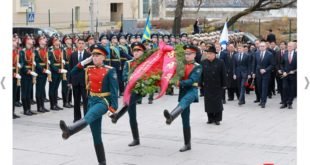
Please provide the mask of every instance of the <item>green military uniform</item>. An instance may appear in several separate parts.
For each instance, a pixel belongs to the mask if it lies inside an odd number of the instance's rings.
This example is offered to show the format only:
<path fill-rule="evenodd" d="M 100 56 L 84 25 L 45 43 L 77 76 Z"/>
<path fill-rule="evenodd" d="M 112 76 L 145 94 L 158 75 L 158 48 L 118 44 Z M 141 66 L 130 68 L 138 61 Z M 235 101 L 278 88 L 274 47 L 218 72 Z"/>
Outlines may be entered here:
<path fill-rule="evenodd" d="M 13 65 L 12 63 L 13 71 L 13 99 L 12 104 L 13 102 L 12 106 L 13 108 L 12 115 L 13 119 L 18 118 L 19 118 L 19 116 L 15 114 L 15 102 L 17 95 L 17 87 L 20 86 L 20 82 L 20 80 L 19 80 L 15 77 L 16 75 L 14 74 L 19 74 L 18 70 L 15 69 L 18 69 L 18 65 L 20 60 L 19 59 L 19 51 L 20 50 L 16 49 L 14 50 L 13 51 L 13 61 L 12 59 Z M 17 83 L 18 81 L 19 81 L 19 83 Z"/>
<path fill-rule="evenodd" d="M 35 83 L 33 80 L 37 79 L 30 74 L 31 71 L 35 72 L 35 66 L 33 71 L 33 66 L 34 50 L 32 49 L 27 49 L 25 48 L 20 51 L 20 55 L 19 57 L 21 66 L 20 70 L 21 76 L 21 83 L 22 97 L 22 101 L 24 113 L 26 115 L 30 115 L 35 114 L 35 113 L 31 111 L 31 93 L 33 89 L 33 83 Z"/>
<path fill-rule="evenodd" d="M 68 71 L 66 75 L 67 79 L 62 79 L 62 93 L 63 103 L 63 107 L 70 108 L 74 107 L 70 104 L 69 105 L 70 99 L 70 94 L 68 93 L 69 91 L 68 84 L 68 80 L 70 75 L 69 64 L 70 58 L 73 51 L 73 49 L 71 48 L 65 47 L 64 50 L 64 60 L 65 64 L 64 65 L 64 69 L 66 69 Z"/>
<path fill-rule="evenodd" d="M 52 76 L 52 81 L 50 82 L 49 89 L 49 94 L 51 110 L 63 110 L 57 104 L 58 90 L 59 84 L 60 86 L 60 81 L 67 75 L 65 74 L 60 73 L 61 67 L 61 66 L 63 62 L 62 58 L 66 59 L 65 58 L 65 54 L 63 50 L 64 49 L 58 48 L 59 49 L 51 48 L 49 52 L 50 70 L 51 68 Z M 64 66 L 66 65 L 64 64 L 63 64 Z"/>
<path fill-rule="evenodd" d="M 184 137 L 185 145 L 184 147 L 180 149 L 180 153 L 191 149 L 190 138 L 191 140 L 190 123 L 190 104 L 194 102 L 198 102 L 198 83 L 200 80 L 202 69 L 200 65 L 194 61 L 192 62 L 187 62 L 185 65 L 185 70 L 183 78 L 180 80 L 179 84 L 180 88 L 179 97 L 178 99 L 179 103 L 175 109 L 171 112 L 169 114 L 168 110 L 164 110 L 164 115 L 167 120 L 166 121 L 167 124 L 171 124 L 172 121 L 180 114 L 181 114 L 183 127 L 183 133 Z M 193 49 L 197 52 L 198 48 L 192 45 L 186 45 L 182 48 L 185 49 Z"/>
<path fill-rule="evenodd" d="M 45 89 L 45 88 L 47 80 L 47 75 L 45 71 L 48 69 L 49 65 L 48 61 L 49 57 L 48 51 L 47 48 L 38 48 L 35 50 L 35 54 L 36 68 L 36 73 L 38 74 L 37 78 L 36 89 L 37 112 L 50 112 L 44 107 Z M 48 64 L 48 68 L 47 66 Z"/>
<path fill-rule="evenodd" d="M 88 102 L 88 109 L 86 114 L 83 119 L 77 121 L 71 126 L 67 126 L 64 121 L 60 121 L 60 126 L 63 132 L 62 138 L 66 139 L 70 137 L 70 136 L 84 128 L 88 125 L 90 125 L 97 157 L 98 161 L 101 165 L 105 165 L 106 163 L 104 151 L 101 134 L 102 117 L 108 110 L 113 111 L 118 108 L 118 90 L 117 75 L 114 67 L 107 66 L 104 65 L 100 66 L 88 66 L 85 71 L 87 86 L 89 91 Z M 100 55 L 106 55 L 107 51 L 100 45 L 96 44 L 91 49 L 92 53 L 100 51 Z M 83 64 L 82 66 L 83 61 L 72 69 L 71 74 L 75 74 L 80 71 L 84 69 Z"/>

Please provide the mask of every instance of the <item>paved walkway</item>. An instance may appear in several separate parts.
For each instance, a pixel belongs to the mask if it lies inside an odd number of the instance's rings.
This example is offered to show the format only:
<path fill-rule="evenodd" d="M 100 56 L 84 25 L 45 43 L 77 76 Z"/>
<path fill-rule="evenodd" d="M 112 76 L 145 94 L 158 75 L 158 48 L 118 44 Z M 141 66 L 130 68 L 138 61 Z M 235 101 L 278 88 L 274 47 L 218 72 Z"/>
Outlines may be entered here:
<path fill-rule="evenodd" d="M 177 118 L 170 126 L 166 126 L 162 111 L 166 108 L 170 110 L 176 106 L 177 96 L 164 96 L 162 99 L 154 101 L 152 105 L 147 104 L 147 99 L 144 98 L 143 103 L 137 107 L 141 145 L 136 147 L 128 147 L 127 144 L 132 140 L 127 113 L 116 125 L 112 124 L 108 116 L 104 116 L 103 121 L 103 135 L 108 165 L 263 165 L 264 162 L 272 162 L 276 165 L 296 165 L 296 118 L 296 105 L 294 105 L 292 110 L 286 109 L 279 109 L 279 94 L 268 101 L 265 109 L 260 108 L 258 105 L 253 103 L 254 97 L 254 93 L 245 96 L 247 103 L 241 107 L 237 106 L 237 101 L 228 102 L 224 107 L 223 117 L 223 121 L 220 126 L 206 124 L 207 117 L 204 111 L 204 104 L 202 96 L 199 103 L 192 104 L 191 111 L 192 143 L 192 150 L 181 154 L 178 149 L 183 146 L 183 138 L 181 122 L 181 118 Z M 89 127 L 83 130 L 74 136 L 65 141 L 61 137 L 61 132 L 59 128 L 59 120 L 63 119 L 67 122 L 73 121 L 73 109 L 66 109 L 62 111 L 45 113 L 29 117 L 22 115 L 22 108 L 17 108 L 16 112 L 22 117 L 13 121 L 13 158 L 14 165 L 92 165 L 97 163 Z M 37 108 L 32 104 L 33 109 Z M 47 103 L 45 107 L 50 107 Z"/>

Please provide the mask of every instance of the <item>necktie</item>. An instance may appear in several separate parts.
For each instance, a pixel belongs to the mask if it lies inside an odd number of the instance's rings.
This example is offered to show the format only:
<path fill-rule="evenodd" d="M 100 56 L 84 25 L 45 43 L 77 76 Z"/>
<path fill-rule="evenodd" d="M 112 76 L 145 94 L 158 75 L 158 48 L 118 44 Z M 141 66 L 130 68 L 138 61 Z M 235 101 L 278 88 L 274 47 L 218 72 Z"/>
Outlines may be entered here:
<path fill-rule="evenodd" d="M 263 52 L 261 52 L 260 57 L 261 62 L 263 59 Z"/>
<path fill-rule="evenodd" d="M 241 54 L 239 53 L 238 61 L 240 62 L 241 60 Z"/>
<path fill-rule="evenodd" d="M 82 54 L 83 53 L 79 52 L 79 59 L 78 60 L 79 62 L 82 61 Z"/>
<path fill-rule="evenodd" d="M 288 55 L 289 60 L 289 64 L 291 64 L 292 58 L 292 54 L 293 53 L 289 52 L 289 57 Z"/>

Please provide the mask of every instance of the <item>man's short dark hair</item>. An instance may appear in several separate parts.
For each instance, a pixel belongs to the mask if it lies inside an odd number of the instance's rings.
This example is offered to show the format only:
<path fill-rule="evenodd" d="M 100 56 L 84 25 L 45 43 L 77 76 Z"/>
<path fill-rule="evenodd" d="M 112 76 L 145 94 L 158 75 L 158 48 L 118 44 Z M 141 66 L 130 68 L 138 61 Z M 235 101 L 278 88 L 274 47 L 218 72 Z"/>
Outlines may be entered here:
<path fill-rule="evenodd" d="M 272 29 L 269 29 L 269 32 L 272 32 Z"/>

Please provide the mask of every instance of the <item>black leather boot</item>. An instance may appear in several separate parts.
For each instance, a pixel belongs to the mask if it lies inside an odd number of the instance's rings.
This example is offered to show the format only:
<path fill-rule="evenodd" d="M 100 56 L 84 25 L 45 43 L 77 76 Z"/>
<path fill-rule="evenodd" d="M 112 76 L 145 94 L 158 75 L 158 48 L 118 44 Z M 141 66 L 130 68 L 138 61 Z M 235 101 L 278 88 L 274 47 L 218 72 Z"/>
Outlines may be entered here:
<path fill-rule="evenodd" d="M 26 99 L 22 99 L 22 103 L 24 114 L 24 115 L 31 116 L 32 114 L 28 109 L 27 103 L 25 102 L 27 102 Z"/>
<path fill-rule="evenodd" d="M 44 102 L 44 98 L 42 98 L 40 99 L 41 105 L 41 109 L 45 112 L 49 112 L 49 110 L 45 108 Z"/>
<path fill-rule="evenodd" d="M 70 126 L 67 126 L 65 122 L 62 120 L 60 120 L 60 127 L 63 133 L 62 132 L 62 137 L 63 139 L 67 139 L 72 135 L 78 132 L 87 126 L 87 122 L 83 119 L 77 121 Z"/>
<path fill-rule="evenodd" d="M 129 144 L 127 145 L 131 147 L 131 146 L 135 146 L 140 144 L 139 136 L 138 125 L 137 124 L 135 125 L 131 125 L 130 124 L 133 138 L 133 141 Z"/>
<path fill-rule="evenodd" d="M 94 145 L 95 147 L 96 154 L 99 165 L 106 165 L 106 161 L 104 147 L 102 143 L 100 144 L 96 144 Z"/>
<path fill-rule="evenodd" d="M 109 116 L 111 119 L 112 123 L 115 123 L 113 124 L 117 123 L 118 119 L 122 117 L 127 111 L 128 110 L 128 106 L 126 104 L 124 107 L 117 111 L 113 114 Z"/>
<path fill-rule="evenodd" d="M 36 97 L 37 105 L 37 111 L 42 113 L 46 112 L 42 109 L 42 103 L 40 98 Z"/>
<path fill-rule="evenodd" d="M 164 110 L 164 115 L 166 119 L 166 124 L 170 125 L 175 118 L 184 111 L 183 110 L 180 106 L 178 106 L 173 110 L 172 111 L 170 114 L 168 110 Z"/>
<path fill-rule="evenodd" d="M 33 114 L 31 115 L 35 115 L 38 114 L 32 111 L 31 110 L 31 99 L 26 99 L 26 105 L 29 112 Z"/>
<path fill-rule="evenodd" d="M 178 151 L 183 152 L 184 152 L 188 150 L 191 150 L 191 133 L 190 128 L 183 128 L 183 132 L 185 145 Z"/>
<path fill-rule="evenodd" d="M 58 110 L 63 110 L 63 108 L 59 107 L 57 103 L 57 101 L 58 103 L 57 98 L 53 98 L 54 102 L 54 107 Z"/>

